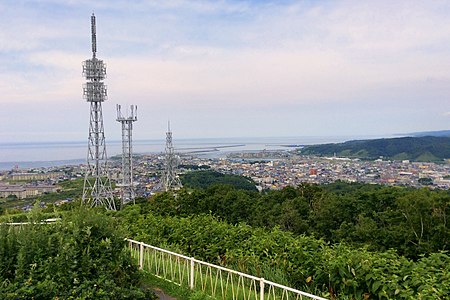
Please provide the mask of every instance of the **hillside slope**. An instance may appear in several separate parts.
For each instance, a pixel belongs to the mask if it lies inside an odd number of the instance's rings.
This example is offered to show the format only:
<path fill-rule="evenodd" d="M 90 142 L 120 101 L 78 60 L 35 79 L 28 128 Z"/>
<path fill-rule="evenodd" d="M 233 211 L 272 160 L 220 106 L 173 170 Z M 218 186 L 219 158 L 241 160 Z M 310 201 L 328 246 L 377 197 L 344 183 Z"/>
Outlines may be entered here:
<path fill-rule="evenodd" d="M 407 137 L 383 139 L 365 140 L 357 140 L 334 144 L 327 144 L 306 146 L 300 150 L 301 154 L 309 155 L 332 156 L 335 154 L 341 157 L 345 157 L 367 159 L 376 159 L 382 157 L 395 160 L 405 160 L 429 162 L 436 161 L 441 161 L 450 158 L 450 137 L 440 137 L 427 136 L 423 137 Z"/>
<path fill-rule="evenodd" d="M 407 134 L 416 137 L 432 136 L 441 137 L 443 136 L 450 137 L 450 130 L 440 130 L 438 131 L 432 131 L 420 132 L 416 132 L 411 134 Z"/>

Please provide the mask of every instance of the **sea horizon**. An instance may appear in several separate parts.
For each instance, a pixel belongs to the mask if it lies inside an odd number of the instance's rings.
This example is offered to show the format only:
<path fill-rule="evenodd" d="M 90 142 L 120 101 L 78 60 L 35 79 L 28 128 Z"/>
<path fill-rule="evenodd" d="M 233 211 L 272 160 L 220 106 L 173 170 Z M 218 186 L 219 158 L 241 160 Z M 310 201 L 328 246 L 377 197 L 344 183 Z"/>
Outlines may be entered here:
<path fill-rule="evenodd" d="M 78 165 L 86 162 L 87 152 L 87 141 L 32 141 L 30 142 L 18 142 L 0 143 L 0 170 L 3 171 L 15 168 L 23 169 L 49 167 L 68 165 Z M 240 137 L 218 138 L 181 138 L 173 140 L 175 150 L 181 153 L 197 152 L 202 150 L 213 153 L 218 157 L 223 156 L 230 152 L 272 150 L 292 149 L 292 146 L 332 143 L 337 143 L 357 139 L 371 139 L 389 136 L 288 136 L 286 137 Z M 165 143 L 165 139 L 151 139 L 139 140 L 133 140 L 133 153 L 138 154 L 155 154 L 164 152 Z M 106 141 L 108 158 L 121 154 L 121 141 L 118 140 Z"/>

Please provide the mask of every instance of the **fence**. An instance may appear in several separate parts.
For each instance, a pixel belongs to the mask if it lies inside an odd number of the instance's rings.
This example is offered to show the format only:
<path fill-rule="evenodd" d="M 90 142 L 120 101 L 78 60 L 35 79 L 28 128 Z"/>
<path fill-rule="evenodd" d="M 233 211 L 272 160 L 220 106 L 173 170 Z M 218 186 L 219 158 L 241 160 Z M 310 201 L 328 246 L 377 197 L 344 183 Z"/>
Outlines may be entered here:
<path fill-rule="evenodd" d="M 307 299 L 326 300 L 326 299 L 260 278 L 240 272 L 212 264 L 156 247 L 133 240 L 127 238 L 132 256 L 139 261 L 139 267 L 161 278 L 181 286 L 187 286 L 192 289 L 200 290 L 213 297 L 221 299 L 244 300 L 300 300 Z"/>
<path fill-rule="evenodd" d="M 12 222 L 0 223 L 0 225 L 18 226 L 34 224 L 50 224 L 55 223 L 61 220 L 61 218 L 48 218 L 50 219 L 43 220 L 39 222 L 29 223 L 31 222 Z"/>

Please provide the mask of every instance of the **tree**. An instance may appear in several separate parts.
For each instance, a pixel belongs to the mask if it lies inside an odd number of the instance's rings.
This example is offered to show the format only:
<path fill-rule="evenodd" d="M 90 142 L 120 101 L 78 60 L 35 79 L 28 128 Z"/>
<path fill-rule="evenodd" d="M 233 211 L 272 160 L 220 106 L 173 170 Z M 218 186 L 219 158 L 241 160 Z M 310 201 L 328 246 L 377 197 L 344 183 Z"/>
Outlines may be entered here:
<path fill-rule="evenodd" d="M 421 185 L 433 185 L 433 180 L 431 178 L 423 177 L 424 178 L 419 178 L 418 181 Z"/>

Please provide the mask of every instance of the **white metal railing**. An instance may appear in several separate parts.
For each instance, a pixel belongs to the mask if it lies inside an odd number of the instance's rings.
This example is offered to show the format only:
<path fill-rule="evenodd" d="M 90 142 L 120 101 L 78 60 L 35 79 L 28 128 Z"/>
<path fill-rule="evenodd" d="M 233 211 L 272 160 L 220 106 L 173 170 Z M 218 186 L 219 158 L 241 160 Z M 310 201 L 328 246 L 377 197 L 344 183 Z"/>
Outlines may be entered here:
<path fill-rule="evenodd" d="M 51 224 L 55 223 L 62 220 L 60 219 L 62 218 L 48 218 L 50 219 L 43 220 L 39 222 L 12 222 L 0 223 L 0 225 L 18 226 L 34 224 Z"/>
<path fill-rule="evenodd" d="M 148 271 L 156 276 L 181 286 L 188 286 L 192 289 L 200 290 L 213 297 L 218 299 L 247 300 L 301 300 L 305 299 L 326 300 L 325 298 L 320 297 L 260 278 L 199 260 L 137 241 L 131 239 L 127 239 L 132 256 L 139 261 L 139 268 Z"/>

